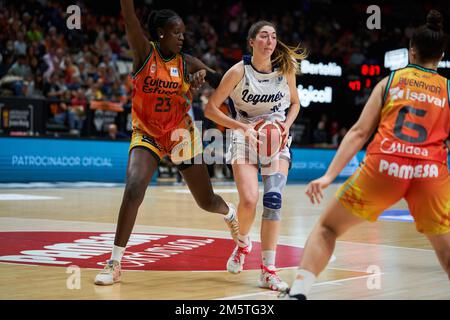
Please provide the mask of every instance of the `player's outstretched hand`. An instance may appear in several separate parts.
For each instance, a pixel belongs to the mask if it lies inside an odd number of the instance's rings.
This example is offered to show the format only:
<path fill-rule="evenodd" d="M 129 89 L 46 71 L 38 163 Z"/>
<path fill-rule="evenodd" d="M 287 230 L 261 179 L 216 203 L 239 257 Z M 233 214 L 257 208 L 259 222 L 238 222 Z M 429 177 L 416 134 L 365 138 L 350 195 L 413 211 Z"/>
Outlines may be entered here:
<path fill-rule="evenodd" d="M 324 175 L 324 176 L 310 182 L 307 187 L 305 192 L 306 194 L 310 199 L 310 200 L 314 205 L 317 201 L 317 203 L 320 204 L 320 202 L 323 198 L 323 194 L 322 190 L 326 188 L 331 184 L 332 180 L 328 177 Z"/>

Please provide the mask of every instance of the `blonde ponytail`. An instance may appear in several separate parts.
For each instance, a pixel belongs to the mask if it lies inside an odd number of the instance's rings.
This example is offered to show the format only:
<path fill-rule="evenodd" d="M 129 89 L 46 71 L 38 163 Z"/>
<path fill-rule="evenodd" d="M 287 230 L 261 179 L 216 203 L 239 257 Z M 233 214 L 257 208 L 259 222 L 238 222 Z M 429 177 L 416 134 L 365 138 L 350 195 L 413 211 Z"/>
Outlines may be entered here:
<path fill-rule="evenodd" d="M 277 45 L 274 52 L 272 61 L 273 65 L 278 65 L 280 74 L 288 74 L 292 73 L 299 74 L 301 73 L 300 64 L 299 66 L 298 60 L 304 60 L 308 55 L 308 51 L 299 44 L 295 47 L 289 46 L 278 40 Z"/>

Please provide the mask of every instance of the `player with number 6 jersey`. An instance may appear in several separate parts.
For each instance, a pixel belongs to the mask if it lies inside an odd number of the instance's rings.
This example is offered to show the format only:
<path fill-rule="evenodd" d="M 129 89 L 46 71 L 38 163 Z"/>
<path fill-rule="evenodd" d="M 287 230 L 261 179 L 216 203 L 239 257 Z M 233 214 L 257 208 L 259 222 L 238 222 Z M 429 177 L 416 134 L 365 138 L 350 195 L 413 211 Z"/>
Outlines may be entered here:
<path fill-rule="evenodd" d="M 407 67 L 393 72 L 388 77 L 383 95 L 379 126 L 373 140 L 367 148 L 367 155 L 364 161 L 354 174 L 341 186 L 336 195 L 340 203 L 356 215 L 374 222 L 383 211 L 404 197 L 407 201 L 418 231 L 427 234 L 441 234 L 450 231 L 449 208 L 450 210 L 447 156 L 448 152 L 445 144 L 450 128 L 449 85 L 447 79 L 437 74 L 436 70 L 411 63 Z M 391 186 L 388 192 L 380 192 Z"/>
<path fill-rule="evenodd" d="M 309 236 L 295 280 L 290 289 L 289 297 L 299 299 L 306 299 L 317 276 L 326 266 L 333 252 L 337 238 L 353 227 L 365 221 L 376 221 L 381 213 L 400 200 L 405 199 L 418 231 L 426 236 L 433 247 L 444 270 L 450 279 L 450 181 L 448 169 L 448 152 L 445 144 L 450 128 L 450 92 L 449 81 L 437 73 L 437 67 L 443 57 L 446 43 L 443 27 L 443 19 L 441 13 L 432 9 L 428 14 L 426 24 L 415 29 L 410 42 L 409 55 L 410 64 L 405 68 L 395 71 L 377 84 L 365 106 L 359 119 L 344 138 L 336 154 L 325 175 L 311 182 L 308 186 L 306 192 L 312 203 L 319 202 L 323 197 L 322 190 L 328 186 L 362 147 L 377 128 L 375 137 L 368 147 L 366 157 L 356 171 L 339 189 Z"/>
<path fill-rule="evenodd" d="M 405 68 L 392 72 L 389 77 L 384 97 L 379 128 L 372 142 L 367 149 L 367 154 L 390 154 L 401 157 L 446 162 L 448 152 L 444 143 L 450 130 L 449 111 L 449 89 L 448 80 L 438 74 L 436 70 L 425 68 L 415 64 L 410 64 Z"/>

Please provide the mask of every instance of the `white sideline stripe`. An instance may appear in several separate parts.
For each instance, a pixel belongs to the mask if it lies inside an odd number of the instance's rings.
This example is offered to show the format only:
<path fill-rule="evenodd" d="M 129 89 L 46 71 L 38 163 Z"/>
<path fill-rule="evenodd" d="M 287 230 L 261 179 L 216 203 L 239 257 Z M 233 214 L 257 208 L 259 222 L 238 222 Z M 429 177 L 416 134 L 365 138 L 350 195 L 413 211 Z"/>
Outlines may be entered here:
<path fill-rule="evenodd" d="M 61 197 L 47 196 L 34 195 L 24 194 L 0 194 L 0 201 L 8 201 L 37 200 L 58 200 L 62 199 Z"/>
<path fill-rule="evenodd" d="M 132 272 L 138 272 L 155 271 L 161 271 L 159 270 L 134 270 L 126 269 L 122 269 L 121 268 L 122 272 L 127 272 L 125 273 Z M 103 269 L 99 268 L 81 268 L 79 269 L 86 270 L 90 270 L 97 271 L 97 272 Z"/>
<path fill-rule="evenodd" d="M 87 182 L 80 181 L 78 182 L 40 182 L 18 183 L 0 183 L 0 189 L 37 189 L 41 188 L 43 189 L 47 189 L 56 188 L 54 189 L 63 188 L 104 188 L 119 187 L 123 187 L 126 185 L 123 183 L 111 183 L 95 182 L 91 182 L 87 181 Z"/>
<path fill-rule="evenodd" d="M 214 192 L 217 193 L 238 193 L 238 191 L 236 188 L 232 189 L 224 189 L 214 188 Z M 191 193 L 190 190 L 186 189 L 180 189 L 172 190 L 168 189 L 170 190 L 164 190 L 164 192 L 172 193 L 189 194 Z M 260 191 L 263 191 L 263 189 L 260 189 Z"/>
<path fill-rule="evenodd" d="M 419 251 L 426 252 L 430 252 L 434 253 L 434 250 L 432 249 L 415 248 L 409 247 L 405 247 L 389 245 L 382 244 L 366 243 L 355 242 L 347 241 L 337 241 L 337 242 L 355 245 L 359 245 L 370 246 L 380 247 L 398 249 L 402 249 Z"/>
<path fill-rule="evenodd" d="M 327 265 L 326 270 L 330 269 L 331 270 L 347 271 L 352 272 L 364 273 L 367 273 L 367 270 L 359 270 L 346 268 L 338 267 L 328 267 Z M 299 266 L 294 266 L 292 267 L 277 267 L 277 270 L 281 271 L 282 270 L 288 270 L 297 269 L 298 267 Z M 329 263 L 333 262 L 332 260 L 334 256 L 332 256 Z"/>
<path fill-rule="evenodd" d="M 370 277 L 372 277 L 376 274 L 368 274 L 368 275 L 353 277 L 346 278 L 337 280 L 334 280 L 323 282 L 316 283 L 312 286 L 317 286 L 333 284 L 340 284 L 340 283 L 349 281 L 354 280 L 362 279 Z M 378 275 L 383 275 L 386 273 L 378 273 L 375 275 L 380 276 Z"/>
<path fill-rule="evenodd" d="M 237 299 L 246 297 L 262 295 L 263 296 L 275 296 L 279 294 L 278 292 L 256 292 L 252 293 L 246 294 L 241 295 L 231 296 L 214 299 L 215 300 L 226 300 Z M 366 278 L 373 276 L 373 274 L 369 274 L 369 275 L 360 276 L 356 277 L 353 277 L 337 280 L 322 282 L 316 283 L 312 285 L 314 286 L 329 285 L 341 285 L 342 282 L 344 282 Z M 378 275 L 382 275 L 386 273 L 381 273 Z"/>

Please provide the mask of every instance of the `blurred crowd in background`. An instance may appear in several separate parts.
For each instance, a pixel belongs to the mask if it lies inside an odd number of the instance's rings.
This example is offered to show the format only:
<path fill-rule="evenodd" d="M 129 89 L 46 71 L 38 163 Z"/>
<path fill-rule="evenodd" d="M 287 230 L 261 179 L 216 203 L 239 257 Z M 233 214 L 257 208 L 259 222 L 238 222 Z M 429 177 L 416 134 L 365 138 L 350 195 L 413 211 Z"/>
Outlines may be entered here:
<path fill-rule="evenodd" d="M 131 81 L 129 75 L 131 63 L 131 53 L 126 39 L 124 23 L 120 13 L 120 2 L 116 1 L 110 5 L 78 1 L 82 14 L 82 30 L 69 30 L 66 26 L 66 7 L 72 3 L 65 1 L 48 1 L 27 0 L 0 2 L 0 96 L 10 96 L 51 99 L 55 101 L 51 109 L 52 121 L 66 125 L 74 135 L 85 136 L 86 114 L 92 100 L 103 100 L 121 103 L 125 109 L 130 108 Z M 362 63 L 379 62 L 385 51 L 390 48 L 407 47 L 414 25 L 422 22 L 423 15 L 431 8 L 424 4 L 411 5 L 407 3 L 383 6 L 383 28 L 379 30 L 368 30 L 365 26 L 367 5 L 351 3 L 343 5 L 337 1 L 317 0 L 277 1 L 277 6 L 269 10 L 256 2 L 232 1 L 188 1 L 170 6 L 183 17 L 186 27 L 186 38 L 183 51 L 199 58 L 218 72 L 223 73 L 247 52 L 247 32 L 251 24 L 261 19 L 273 21 L 277 26 L 278 38 L 285 43 L 293 45 L 300 43 L 309 50 L 310 56 L 339 62 L 349 70 L 358 69 Z M 312 124 L 310 141 L 316 146 L 337 147 L 348 129 L 331 118 L 329 114 L 321 112 L 320 120 Z M 203 110 L 212 89 L 205 86 L 195 93 L 192 112 L 197 120 L 203 120 Z M 138 16 L 146 29 L 146 19 L 151 10 L 164 8 L 167 4 L 162 1 L 135 1 Z M 106 136 L 117 136 L 117 126 L 107 128 Z M 121 127 L 118 138 L 127 138 L 127 130 Z M 408 15 L 402 15 L 403 6 L 408 6 Z M 449 5 L 441 8 L 448 15 Z M 214 127 L 209 121 L 204 128 Z M 411 16 L 416 11 L 417 15 Z"/>

